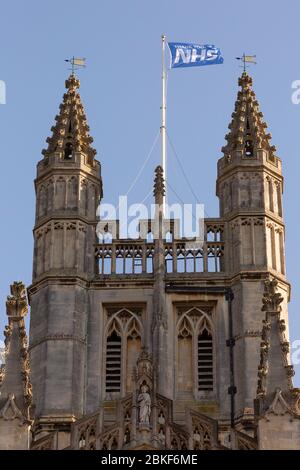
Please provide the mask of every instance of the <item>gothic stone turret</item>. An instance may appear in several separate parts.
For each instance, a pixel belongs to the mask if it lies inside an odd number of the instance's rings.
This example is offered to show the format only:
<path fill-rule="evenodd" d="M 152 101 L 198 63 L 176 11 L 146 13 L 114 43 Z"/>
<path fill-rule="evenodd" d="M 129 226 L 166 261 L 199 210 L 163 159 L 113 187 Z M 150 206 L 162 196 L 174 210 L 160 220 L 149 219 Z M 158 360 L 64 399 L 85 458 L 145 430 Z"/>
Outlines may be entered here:
<path fill-rule="evenodd" d="M 35 430 L 58 426 L 65 427 L 83 413 L 84 379 L 87 327 L 87 298 L 85 286 L 94 271 L 94 254 L 96 210 L 102 193 L 100 170 L 100 164 L 94 157 L 96 152 L 91 146 L 92 141 L 78 90 L 80 81 L 72 74 L 66 82 L 67 91 L 64 95 L 51 137 L 47 139 L 48 147 L 43 151 L 44 157 L 38 164 L 35 184 L 36 192 L 36 219 L 34 231 L 34 251 L 33 284 L 29 289 L 31 310 L 30 337 L 30 351 L 32 367 L 32 380 L 36 415 Z"/>
<path fill-rule="evenodd" d="M 276 148 L 270 144 L 271 135 L 266 133 L 266 126 L 252 87 L 252 79 L 245 71 L 238 81 L 241 89 L 238 93 L 232 120 L 229 126 L 230 131 L 226 138 L 227 144 L 222 148 L 224 155 L 218 162 L 217 194 L 220 202 L 220 214 L 227 226 L 228 256 L 227 272 L 232 279 L 234 298 L 233 306 L 234 332 L 236 339 L 235 353 L 238 358 L 235 371 L 237 379 L 237 413 L 241 416 L 253 415 L 253 400 L 256 384 L 254 377 L 258 359 L 259 339 L 261 324 L 260 301 L 264 288 L 264 279 L 271 272 L 280 282 L 280 288 L 284 297 L 283 310 L 284 318 L 287 318 L 287 305 L 290 289 L 285 276 L 284 227 L 282 208 L 283 179 L 281 169 L 281 161 L 275 154 Z"/>

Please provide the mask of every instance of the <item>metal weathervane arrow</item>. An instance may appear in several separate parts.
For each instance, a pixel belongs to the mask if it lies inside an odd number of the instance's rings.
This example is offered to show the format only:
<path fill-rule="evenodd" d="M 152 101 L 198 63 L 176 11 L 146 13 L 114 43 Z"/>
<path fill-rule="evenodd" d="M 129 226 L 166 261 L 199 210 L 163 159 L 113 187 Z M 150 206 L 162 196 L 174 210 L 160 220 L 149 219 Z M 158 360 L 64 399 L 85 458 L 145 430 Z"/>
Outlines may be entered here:
<path fill-rule="evenodd" d="M 71 65 L 71 70 L 73 75 L 75 71 L 76 70 L 77 70 L 81 67 L 86 67 L 85 61 L 87 60 L 84 58 L 75 58 L 74 56 L 70 59 L 65 59 L 65 62 L 69 62 Z"/>

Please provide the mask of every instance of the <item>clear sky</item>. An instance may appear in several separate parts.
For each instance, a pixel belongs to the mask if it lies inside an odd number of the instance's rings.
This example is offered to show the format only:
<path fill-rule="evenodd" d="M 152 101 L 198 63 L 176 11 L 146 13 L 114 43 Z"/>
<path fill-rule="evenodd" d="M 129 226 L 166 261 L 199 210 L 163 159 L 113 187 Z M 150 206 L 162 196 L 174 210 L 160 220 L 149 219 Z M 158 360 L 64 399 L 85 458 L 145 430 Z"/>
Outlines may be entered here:
<path fill-rule="evenodd" d="M 32 260 L 32 229 L 34 222 L 35 198 L 33 182 L 38 161 L 61 101 L 68 69 L 65 59 L 74 55 L 87 58 L 87 68 L 80 72 L 81 92 L 103 172 L 105 201 L 115 203 L 119 194 L 125 194 L 149 152 L 160 126 L 161 64 L 160 35 L 164 32 L 169 40 L 186 42 L 213 43 L 221 48 L 225 61 L 223 65 L 171 71 L 168 82 L 168 132 L 194 189 L 210 216 L 218 216 L 218 203 L 215 193 L 216 167 L 237 94 L 237 78 L 241 71 L 235 57 L 244 52 L 257 55 L 258 65 L 251 67 L 255 91 L 282 161 L 285 179 L 284 210 L 287 229 L 286 240 L 288 278 L 292 284 L 292 299 L 290 305 L 290 332 L 292 341 L 300 339 L 299 244 L 300 225 L 298 188 L 300 171 L 299 150 L 300 105 L 291 104 L 292 82 L 300 78 L 299 33 L 300 3 L 296 0 L 283 3 L 253 0 L 249 2 L 234 0 L 209 2 L 198 0 L 112 0 L 108 1 L 96 0 L 43 0 L 11 1 L 0 4 L 0 40 L 1 46 L 0 79 L 5 81 L 7 89 L 7 103 L 0 106 L 0 147 L 1 169 L 0 202 L 1 223 L 0 258 L 0 331 L 5 325 L 5 299 L 12 281 L 23 280 L 28 286 L 31 282 Z M 159 146 L 156 146 L 142 176 L 130 194 L 130 202 L 140 202 L 151 189 L 154 168 L 159 162 Z M 169 167 L 169 182 L 184 201 L 194 203 L 194 198 L 184 181 L 176 160 L 170 152 Z M 300 369 L 295 382 L 300 387 Z M 170 200 L 175 202 L 177 198 L 170 193 Z"/>

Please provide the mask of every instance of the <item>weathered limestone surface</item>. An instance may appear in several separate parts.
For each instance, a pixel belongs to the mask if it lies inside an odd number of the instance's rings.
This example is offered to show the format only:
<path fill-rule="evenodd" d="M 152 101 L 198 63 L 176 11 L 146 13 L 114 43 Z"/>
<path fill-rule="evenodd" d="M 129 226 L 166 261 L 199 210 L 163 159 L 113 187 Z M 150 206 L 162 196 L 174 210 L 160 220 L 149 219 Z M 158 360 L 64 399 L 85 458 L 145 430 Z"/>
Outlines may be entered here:
<path fill-rule="evenodd" d="M 11 287 L 11 295 L 7 297 L 6 305 L 8 320 L 8 324 L 5 330 L 5 340 L 6 354 L 4 371 L 1 368 L 0 383 L 0 449 L 6 450 L 21 449 L 25 450 L 29 449 L 30 441 L 30 426 L 32 422 L 30 418 L 30 408 L 32 401 L 32 392 L 29 374 L 29 366 L 27 346 L 27 337 L 25 329 L 24 317 L 27 313 L 28 308 L 25 287 L 21 282 L 15 282 Z"/>
<path fill-rule="evenodd" d="M 28 291 L 31 310 L 29 348 L 17 340 L 23 328 L 23 316 L 9 317 L 7 364 L 0 396 L 0 448 L 26 448 L 31 423 L 31 449 L 196 449 L 245 449 L 300 448 L 299 393 L 291 384 L 292 369 L 289 363 L 287 319 L 290 288 L 285 271 L 284 227 L 282 204 L 283 181 L 281 163 L 272 144 L 252 87 L 252 78 L 244 72 L 239 80 L 239 90 L 222 157 L 218 162 L 217 193 L 220 203 L 220 217 L 203 220 L 203 234 L 192 241 L 179 237 L 179 219 L 164 219 L 163 202 L 165 189 L 163 169 L 159 166 L 155 169 L 154 192 L 156 211 L 152 219 L 141 220 L 137 239 L 125 239 L 120 236 L 122 221 L 99 221 L 95 214 L 102 195 L 101 165 L 97 162 L 79 92 L 79 80 L 72 74 L 66 82 L 66 91 L 41 161 L 37 165 L 34 241 L 33 279 Z M 30 354 L 30 378 L 33 389 L 33 405 L 30 411 L 28 399 L 31 394 L 27 353 Z M 10 375 L 11 363 L 15 364 L 15 375 Z M 19 371 L 26 372 L 24 383 Z"/>

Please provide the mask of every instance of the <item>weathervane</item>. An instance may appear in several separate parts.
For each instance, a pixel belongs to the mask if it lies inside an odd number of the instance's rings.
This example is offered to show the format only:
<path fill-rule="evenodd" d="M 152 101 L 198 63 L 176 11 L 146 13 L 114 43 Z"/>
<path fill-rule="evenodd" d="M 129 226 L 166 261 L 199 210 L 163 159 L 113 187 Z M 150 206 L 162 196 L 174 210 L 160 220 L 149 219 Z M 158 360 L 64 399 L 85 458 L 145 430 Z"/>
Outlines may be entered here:
<path fill-rule="evenodd" d="M 243 61 L 243 64 L 244 72 L 246 72 L 246 67 L 247 69 L 246 63 L 248 63 L 257 64 L 256 59 L 256 55 L 245 55 L 245 52 L 242 57 L 236 57 L 237 60 L 239 60 Z"/>
<path fill-rule="evenodd" d="M 81 67 L 86 67 L 85 61 L 87 60 L 84 58 L 75 58 L 74 56 L 70 59 L 65 59 L 65 62 L 69 62 L 71 65 L 71 69 L 73 76 L 75 71 L 75 70 L 79 70 L 77 69 Z"/>

